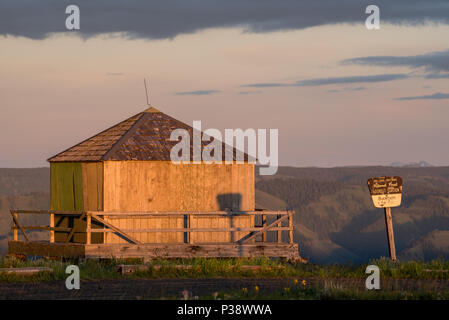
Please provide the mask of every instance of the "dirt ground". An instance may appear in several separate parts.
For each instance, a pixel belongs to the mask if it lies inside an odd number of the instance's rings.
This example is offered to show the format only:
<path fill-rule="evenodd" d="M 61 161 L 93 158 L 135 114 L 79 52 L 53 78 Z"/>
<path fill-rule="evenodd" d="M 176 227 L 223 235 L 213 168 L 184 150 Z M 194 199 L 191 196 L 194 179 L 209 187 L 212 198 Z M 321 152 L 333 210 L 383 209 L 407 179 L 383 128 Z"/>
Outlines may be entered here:
<path fill-rule="evenodd" d="M 282 290 L 287 287 L 302 286 L 302 278 L 295 283 L 294 279 L 234 279 L 157 279 L 81 281 L 80 290 L 70 290 L 66 289 L 64 281 L 57 281 L 33 283 L 26 282 L 18 283 L 0 283 L 0 299 L 20 300 L 45 299 L 93 299 L 97 300 L 108 299 L 134 300 L 139 299 L 182 298 L 184 291 L 188 291 L 190 297 L 211 295 L 215 292 L 225 291 L 225 292 L 241 290 L 243 288 L 251 289 L 257 286 L 261 293 L 271 293 L 277 290 Z M 383 280 L 380 287 L 385 290 L 399 289 L 404 290 L 427 290 L 432 291 L 449 290 L 449 280 Z M 365 289 L 364 279 L 305 279 L 307 286 L 317 286 L 331 288 L 354 288 Z"/>

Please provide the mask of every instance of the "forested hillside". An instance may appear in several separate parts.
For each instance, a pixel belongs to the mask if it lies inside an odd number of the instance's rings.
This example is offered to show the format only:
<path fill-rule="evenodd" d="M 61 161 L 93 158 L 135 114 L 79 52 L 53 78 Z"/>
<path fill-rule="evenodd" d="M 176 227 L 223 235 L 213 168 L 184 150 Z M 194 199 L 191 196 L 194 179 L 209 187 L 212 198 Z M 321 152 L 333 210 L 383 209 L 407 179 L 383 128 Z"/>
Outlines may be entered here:
<path fill-rule="evenodd" d="M 425 167 L 421 168 L 379 167 L 329 168 L 304 168 L 280 167 L 276 176 L 256 176 L 256 201 L 258 206 L 271 209 L 282 209 L 289 208 L 295 210 L 295 241 L 299 243 L 301 255 L 309 258 L 311 262 L 366 262 L 368 259 L 388 255 L 383 209 L 373 208 L 366 182 L 369 177 L 388 175 L 401 175 L 404 181 L 402 206 L 392 210 L 397 250 L 400 259 L 430 259 L 441 256 L 449 259 L 449 167 Z M 49 205 L 49 168 L 37 168 L 35 169 L 0 169 L 0 254 L 7 253 L 7 239 L 11 237 L 11 218 L 9 212 L 9 208 L 34 209 L 47 209 Z M 44 225 L 46 221 L 27 221 Z"/>
<path fill-rule="evenodd" d="M 257 177 L 256 188 L 285 201 L 288 206 L 296 211 L 295 219 L 296 237 L 301 249 L 301 254 L 319 262 L 363 261 L 388 254 L 383 210 L 374 208 L 366 184 L 367 178 L 385 175 L 391 176 L 398 175 L 404 178 L 403 201 L 401 206 L 393 209 L 393 218 L 397 251 L 401 259 L 429 259 L 441 256 L 449 259 L 449 167 L 414 168 L 380 167 L 328 168 L 302 168 L 280 167 L 276 176 Z"/>

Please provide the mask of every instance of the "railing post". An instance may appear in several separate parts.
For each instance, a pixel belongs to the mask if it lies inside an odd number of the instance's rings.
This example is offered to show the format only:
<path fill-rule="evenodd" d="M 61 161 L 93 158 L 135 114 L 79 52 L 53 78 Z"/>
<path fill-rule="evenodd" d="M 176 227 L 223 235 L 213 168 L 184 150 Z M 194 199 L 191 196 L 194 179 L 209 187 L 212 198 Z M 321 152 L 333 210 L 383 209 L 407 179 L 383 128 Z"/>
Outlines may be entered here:
<path fill-rule="evenodd" d="M 280 230 L 278 230 L 277 233 L 277 242 L 280 243 L 282 242 L 282 234 Z M 277 224 L 277 227 L 281 227 L 282 225 L 281 221 L 280 223 Z M 281 216 L 279 213 L 277 216 L 277 219 L 280 219 L 281 217 Z"/>
<path fill-rule="evenodd" d="M 252 224 L 254 226 L 256 226 L 256 217 L 255 215 L 251 218 L 253 219 Z M 254 243 L 256 239 L 254 238 L 250 241 L 253 243 Z M 239 234 L 241 233 L 236 233 L 238 236 L 239 238 L 240 236 Z"/>
<path fill-rule="evenodd" d="M 263 214 L 262 215 L 262 228 L 266 226 L 267 220 L 267 216 Z M 263 232 L 262 235 L 262 242 L 266 242 L 267 239 L 266 232 Z"/>
<path fill-rule="evenodd" d="M 234 226 L 234 217 L 232 214 L 229 216 L 230 222 L 230 238 L 231 242 L 235 242 L 236 241 L 235 236 L 235 232 L 232 231 L 232 229 Z"/>
<path fill-rule="evenodd" d="M 190 213 L 188 213 L 186 217 L 186 228 L 190 229 L 191 227 L 191 221 L 192 217 Z M 192 232 L 188 231 L 186 232 L 187 242 L 188 243 L 190 244 L 193 243 L 191 235 L 191 233 Z"/>
<path fill-rule="evenodd" d="M 54 228 L 55 226 L 55 216 L 53 212 L 51 212 L 50 215 L 50 222 L 49 224 L 50 228 Z M 55 233 L 54 229 L 51 229 L 50 232 L 50 243 L 54 243 L 55 241 Z"/>
<path fill-rule="evenodd" d="M 13 234 L 14 241 L 18 241 L 18 227 L 13 218 L 14 227 Z M 16 220 L 18 219 L 18 214 L 14 212 L 13 215 Z"/>
<path fill-rule="evenodd" d="M 88 212 L 87 214 L 86 219 L 86 244 L 91 244 L 91 216 Z"/>
<path fill-rule="evenodd" d="M 289 243 L 292 244 L 293 242 L 293 213 L 290 211 L 288 211 L 289 219 L 288 217 L 289 229 Z"/>

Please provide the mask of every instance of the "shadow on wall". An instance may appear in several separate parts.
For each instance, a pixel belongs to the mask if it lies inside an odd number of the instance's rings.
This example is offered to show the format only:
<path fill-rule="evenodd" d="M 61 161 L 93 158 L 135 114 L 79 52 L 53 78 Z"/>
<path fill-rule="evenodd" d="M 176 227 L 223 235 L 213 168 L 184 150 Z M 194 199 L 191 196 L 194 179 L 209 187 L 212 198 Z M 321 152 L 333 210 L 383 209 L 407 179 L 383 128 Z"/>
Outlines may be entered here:
<path fill-rule="evenodd" d="M 221 194 L 217 196 L 217 201 L 220 211 L 241 211 L 242 195 L 239 193 L 227 193 L 225 194 Z"/>
<path fill-rule="evenodd" d="M 220 211 L 241 211 L 242 195 L 239 193 L 227 193 L 225 194 L 219 194 L 217 197 L 217 201 L 219 208 Z M 228 217 L 229 224 L 229 228 L 231 228 L 235 227 L 235 217 L 233 216 L 229 216 L 231 217 Z M 235 232 L 231 232 L 231 242 L 233 242 L 237 241 L 236 237 Z"/>

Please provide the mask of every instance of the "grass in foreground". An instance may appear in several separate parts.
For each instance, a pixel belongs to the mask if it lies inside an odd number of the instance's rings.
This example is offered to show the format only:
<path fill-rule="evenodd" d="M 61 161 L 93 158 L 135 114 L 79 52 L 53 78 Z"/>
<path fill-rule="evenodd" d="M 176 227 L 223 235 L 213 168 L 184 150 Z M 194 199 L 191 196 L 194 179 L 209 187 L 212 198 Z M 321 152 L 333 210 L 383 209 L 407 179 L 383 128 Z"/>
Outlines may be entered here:
<path fill-rule="evenodd" d="M 292 264 L 276 259 L 261 258 L 255 259 L 186 259 L 154 260 L 148 264 L 148 270 L 136 272 L 130 275 L 123 275 L 115 270 L 118 264 L 144 264 L 139 260 L 102 260 L 58 261 L 40 259 L 25 261 L 14 258 L 0 257 L 0 268 L 23 267 L 45 267 L 52 268 L 54 272 L 25 277 L 0 272 L 0 282 L 35 282 L 65 280 L 67 276 L 65 270 L 68 265 L 75 264 L 79 266 L 82 280 L 129 279 L 171 279 L 234 278 L 248 278 L 255 279 L 253 286 L 237 289 L 228 289 L 224 291 L 219 288 L 207 295 L 196 297 L 187 292 L 186 295 L 168 296 L 161 294 L 161 299 L 215 299 L 230 300 L 272 299 L 336 300 L 358 299 L 403 300 L 449 299 L 449 272 L 440 272 L 449 269 L 449 262 L 441 259 L 427 262 L 417 261 L 394 263 L 384 258 L 368 262 L 380 268 L 381 290 L 365 290 L 364 283 L 366 278 L 365 269 L 368 264 L 350 265 L 337 264 L 331 265 Z M 261 280 L 265 278 L 279 279 L 277 288 Z M 261 266 L 255 270 L 248 270 L 242 266 Z M 189 265 L 191 268 L 178 268 L 179 265 Z M 437 283 L 444 283 L 438 288 L 433 286 Z M 402 285 L 413 283 L 412 287 Z M 157 264 L 161 268 L 154 268 Z M 257 279 L 261 279 L 259 284 Z"/>
<path fill-rule="evenodd" d="M 67 277 L 65 270 L 68 265 L 75 264 L 79 266 L 82 280 L 118 279 L 167 278 L 215 278 L 219 277 L 230 278 L 293 278 L 302 279 L 306 278 L 329 279 L 366 279 L 365 269 L 368 264 L 348 265 L 339 264 L 327 265 L 301 264 L 291 264 L 278 259 L 261 258 L 247 259 L 242 258 L 226 259 L 205 258 L 189 259 L 157 259 L 148 264 L 150 269 L 143 271 L 138 271 L 130 275 L 122 275 L 116 271 L 116 266 L 120 264 L 142 264 L 142 260 L 96 260 L 92 259 L 76 261 L 56 261 L 43 259 L 22 261 L 18 259 L 0 257 L 0 268 L 21 267 L 46 267 L 53 268 L 53 274 L 41 274 L 29 277 L 18 276 L 10 274 L 0 273 L 0 282 L 33 281 L 42 281 L 61 280 Z M 449 270 L 449 261 L 440 259 L 427 262 L 421 261 L 414 261 L 394 263 L 385 258 L 369 261 L 369 264 L 376 265 L 381 269 L 381 279 L 449 279 L 449 272 L 443 270 Z M 261 267 L 256 270 L 247 270 L 241 268 L 248 265 Z M 181 265 L 190 265 L 191 269 L 182 269 L 175 267 Z M 160 265 L 160 269 L 152 268 L 156 265 Z"/>
<path fill-rule="evenodd" d="M 225 300 L 315 300 L 449 300 L 449 291 L 439 291 L 417 290 L 413 291 L 407 290 L 374 290 L 370 291 L 365 289 L 347 288 L 334 288 L 318 287 L 314 287 L 300 288 L 287 288 L 269 293 L 264 293 L 254 289 L 229 292 L 220 291 L 208 296 L 194 297 L 194 299 L 205 300 L 212 300 L 216 299 Z"/>

